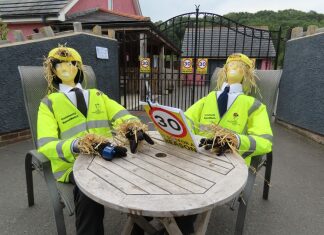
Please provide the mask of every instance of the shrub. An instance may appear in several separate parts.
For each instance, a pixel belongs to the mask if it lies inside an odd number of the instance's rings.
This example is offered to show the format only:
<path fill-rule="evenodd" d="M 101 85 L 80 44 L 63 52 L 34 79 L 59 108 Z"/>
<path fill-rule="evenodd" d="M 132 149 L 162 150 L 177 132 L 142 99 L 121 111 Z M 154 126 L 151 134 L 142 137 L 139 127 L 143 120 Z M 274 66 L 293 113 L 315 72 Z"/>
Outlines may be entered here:
<path fill-rule="evenodd" d="M 4 23 L 0 21 L 0 39 L 2 40 L 6 40 L 7 38 L 7 37 L 9 30 L 6 23 Z"/>

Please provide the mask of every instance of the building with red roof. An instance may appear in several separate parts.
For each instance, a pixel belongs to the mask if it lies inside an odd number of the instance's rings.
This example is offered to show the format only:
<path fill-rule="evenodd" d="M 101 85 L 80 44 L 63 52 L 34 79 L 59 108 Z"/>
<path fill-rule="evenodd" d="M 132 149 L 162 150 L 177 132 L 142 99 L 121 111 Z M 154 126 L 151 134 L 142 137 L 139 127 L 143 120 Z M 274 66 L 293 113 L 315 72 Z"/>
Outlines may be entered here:
<path fill-rule="evenodd" d="M 101 13 L 105 11 L 126 17 L 128 16 L 132 19 L 137 18 L 142 20 L 142 14 L 139 2 L 139 0 L 61 0 L 0 0 L 0 21 L 7 23 L 9 30 L 8 39 L 13 42 L 13 30 L 22 30 L 25 37 L 38 31 L 38 29 L 46 25 L 50 25 L 65 22 L 71 16 L 75 16 L 82 12 L 92 11 L 95 9 L 100 9 Z"/>

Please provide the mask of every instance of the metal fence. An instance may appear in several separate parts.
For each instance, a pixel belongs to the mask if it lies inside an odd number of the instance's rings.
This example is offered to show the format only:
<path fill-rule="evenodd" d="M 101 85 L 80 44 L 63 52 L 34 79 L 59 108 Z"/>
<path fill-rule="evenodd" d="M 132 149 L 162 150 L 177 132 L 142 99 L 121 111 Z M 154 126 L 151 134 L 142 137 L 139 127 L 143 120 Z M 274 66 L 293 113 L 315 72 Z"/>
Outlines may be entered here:
<path fill-rule="evenodd" d="M 210 13 L 202 12 L 197 7 L 196 12 L 188 13 L 176 16 L 156 26 L 154 30 L 141 35 L 133 35 L 124 33 L 116 36 L 121 43 L 120 48 L 122 57 L 120 61 L 120 79 L 122 98 L 122 104 L 130 110 L 142 110 L 139 101 L 145 101 L 148 94 L 152 100 L 161 104 L 186 109 L 199 99 L 208 94 L 210 90 L 210 81 L 216 67 L 221 67 L 229 55 L 233 53 L 243 53 L 250 57 L 255 59 L 257 69 L 264 62 L 272 63 L 272 68 L 277 69 L 278 53 L 280 43 L 281 29 L 277 31 L 271 31 L 264 28 L 255 28 L 243 25 L 222 16 Z M 193 66 L 193 70 L 191 74 L 184 74 L 181 70 L 181 58 L 192 58 L 193 65 L 196 65 L 199 58 L 208 58 L 208 69 L 206 74 L 198 74 L 197 70 L 197 66 Z M 150 63 L 151 69 L 150 73 L 140 73 L 139 64 L 139 57 L 145 57 L 150 58 Z M 156 39 L 159 35 L 156 32 L 169 41 L 168 45 L 159 43 Z M 148 83 L 150 92 L 146 88 L 145 83 Z"/>
<path fill-rule="evenodd" d="M 192 103 L 193 96 L 195 93 L 195 100 L 204 96 L 210 91 L 209 85 L 210 81 L 204 78 L 202 80 L 196 81 L 195 85 L 192 84 L 193 80 L 189 80 L 187 76 L 182 76 L 176 77 L 175 73 L 154 73 L 161 78 L 158 79 L 146 78 L 131 79 L 125 82 L 126 86 L 122 86 L 122 90 L 126 91 L 126 95 L 122 95 L 121 104 L 125 106 L 128 110 L 142 110 L 140 103 L 140 101 L 145 101 L 148 96 L 152 102 L 157 102 L 163 105 L 171 106 L 180 108 L 184 110 L 188 108 Z M 171 79 L 167 79 L 167 75 L 172 76 Z M 149 88 L 148 90 L 146 84 L 148 84 Z M 195 87 L 195 92 L 193 88 L 193 87 Z M 206 75 L 205 77 L 210 76 Z"/>

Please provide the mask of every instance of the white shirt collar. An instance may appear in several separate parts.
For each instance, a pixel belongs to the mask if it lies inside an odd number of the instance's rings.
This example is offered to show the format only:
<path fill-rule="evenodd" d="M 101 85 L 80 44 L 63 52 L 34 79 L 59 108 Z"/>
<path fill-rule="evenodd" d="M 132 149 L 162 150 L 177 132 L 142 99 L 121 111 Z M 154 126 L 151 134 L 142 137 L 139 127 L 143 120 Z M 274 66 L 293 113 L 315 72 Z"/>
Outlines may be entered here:
<path fill-rule="evenodd" d="M 224 82 L 221 89 L 221 93 L 225 88 L 225 87 L 229 85 L 230 86 L 230 88 L 229 93 L 243 93 L 242 84 L 238 83 L 232 84 L 230 85 L 228 83 Z"/>
<path fill-rule="evenodd" d="M 60 82 L 59 87 L 60 92 L 63 92 L 65 94 L 69 93 L 71 89 L 75 88 L 68 85 L 61 83 Z M 77 83 L 75 87 L 79 88 L 79 89 L 83 90 L 82 85 L 79 83 Z"/>

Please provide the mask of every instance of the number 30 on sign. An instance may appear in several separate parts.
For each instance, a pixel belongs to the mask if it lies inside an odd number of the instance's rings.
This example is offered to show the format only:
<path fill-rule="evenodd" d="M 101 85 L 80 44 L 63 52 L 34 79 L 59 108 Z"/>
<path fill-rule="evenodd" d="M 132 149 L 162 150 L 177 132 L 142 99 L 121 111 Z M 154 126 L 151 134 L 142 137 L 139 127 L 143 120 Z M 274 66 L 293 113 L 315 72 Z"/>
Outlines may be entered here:
<path fill-rule="evenodd" d="M 180 138 L 184 137 L 187 135 L 187 131 L 183 122 L 177 117 L 174 114 L 167 110 L 155 107 L 152 107 L 149 112 L 149 114 L 151 117 L 156 126 L 161 129 L 168 134 L 175 137 Z"/>

